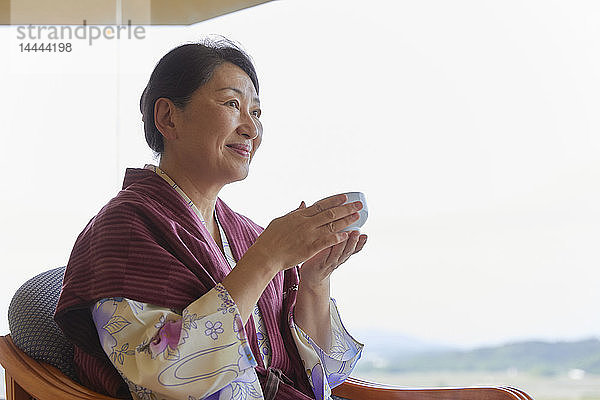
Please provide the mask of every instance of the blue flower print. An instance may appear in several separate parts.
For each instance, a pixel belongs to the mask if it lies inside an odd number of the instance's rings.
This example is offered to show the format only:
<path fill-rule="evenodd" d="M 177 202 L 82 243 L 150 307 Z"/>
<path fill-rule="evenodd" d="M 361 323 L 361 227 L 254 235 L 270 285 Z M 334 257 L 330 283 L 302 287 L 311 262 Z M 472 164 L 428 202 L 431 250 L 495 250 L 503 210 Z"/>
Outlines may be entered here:
<path fill-rule="evenodd" d="M 220 396 L 220 391 L 218 391 L 212 394 L 207 397 L 194 397 L 196 396 L 189 395 L 188 400 L 219 400 Z"/>
<path fill-rule="evenodd" d="M 117 303 L 112 299 L 108 299 L 97 303 L 94 307 L 92 313 L 92 317 L 96 325 L 100 341 L 103 347 L 108 347 L 113 348 L 116 346 L 117 342 L 111 333 L 107 331 L 104 327 L 108 325 L 109 321 L 113 316 L 117 308 Z"/>
<path fill-rule="evenodd" d="M 259 385 L 256 373 L 253 369 L 250 369 L 245 371 L 241 374 L 228 385 L 222 389 L 220 398 L 234 400 L 263 399 L 262 392 Z"/>
<path fill-rule="evenodd" d="M 121 298 L 110 298 L 97 302 L 92 311 L 92 317 L 97 327 L 97 331 L 99 336 L 100 342 L 104 348 L 109 347 L 114 351 L 117 341 L 113 335 L 119 332 L 130 324 L 125 318 L 119 315 L 115 315 L 117 308 L 117 303 L 124 300 Z"/>
<path fill-rule="evenodd" d="M 217 284 L 214 289 L 218 292 L 218 296 L 222 301 L 221 306 L 217 309 L 225 314 L 228 312 L 232 313 L 235 312 L 235 303 L 230 297 L 225 287 L 221 284 Z"/>
<path fill-rule="evenodd" d="M 213 324 L 213 322 L 209 321 L 208 320 L 205 324 L 206 330 L 205 329 L 205 334 L 206 336 L 210 336 L 213 340 L 217 340 L 218 339 L 218 335 L 224 333 L 224 329 L 222 328 L 222 324 L 219 320 Z"/>
<path fill-rule="evenodd" d="M 320 364 L 316 364 L 310 372 L 311 381 L 316 400 L 323 400 L 324 398 L 323 370 L 322 366 Z"/>
<path fill-rule="evenodd" d="M 263 355 L 263 360 L 265 355 L 266 356 L 270 354 L 269 348 L 265 347 L 264 346 L 261 350 L 261 351 Z"/>
<path fill-rule="evenodd" d="M 333 374 L 328 375 L 327 378 L 328 383 L 331 389 L 338 386 L 342 383 L 348 378 L 349 374 L 331 373 Z"/>

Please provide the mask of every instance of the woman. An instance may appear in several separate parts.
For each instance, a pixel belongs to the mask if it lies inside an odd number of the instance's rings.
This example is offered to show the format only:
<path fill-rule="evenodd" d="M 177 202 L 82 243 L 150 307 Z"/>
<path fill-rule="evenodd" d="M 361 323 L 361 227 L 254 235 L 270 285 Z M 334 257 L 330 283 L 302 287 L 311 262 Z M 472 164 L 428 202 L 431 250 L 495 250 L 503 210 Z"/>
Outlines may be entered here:
<path fill-rule="evenodd" d="M 93 389 L 116 397 L 140 399 L 328 399 L 332 388 L 348 377 L 363 348 L 344 329 L 335 305 L 329 296 L 330 273 L 365 245 L 366 235 L 340 231 L 358 219 L 360 202 L 345 204 L 345 194 L 328 197 L 307 208 L 303 201 L 298 209 L 272 221 L 265 230 L 231 209 L 217 196 L 223 185 L 244 179 L 248 175 L 249 165 L 262 140 L 258 82 L 253 64 L 244 52 L 227 40 L 186 45 L 172 50 L 159 61 L 142 96 L 140 103 L 148 145 L 160 155 L 160 165 L 126 171 L 123 189 L 88 224 L 77 240 L 68 264 L 55 318 L 75 346 L 75 363 L 82 382 Z"/>

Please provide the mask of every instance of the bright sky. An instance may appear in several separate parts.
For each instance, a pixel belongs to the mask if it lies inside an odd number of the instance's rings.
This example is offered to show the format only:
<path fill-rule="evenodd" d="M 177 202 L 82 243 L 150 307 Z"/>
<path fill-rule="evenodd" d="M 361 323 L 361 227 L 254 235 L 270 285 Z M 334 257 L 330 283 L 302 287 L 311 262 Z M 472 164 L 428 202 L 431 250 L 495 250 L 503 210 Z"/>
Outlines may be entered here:
<path fill-rule="evenodd" d="M 125 168 L 153 161 L 142 135 L 139 97 L 157 60 L 174 46 L 217 32 L 241 42 L 255 60 L 261 84 L 264 139 L 247 179 L 224 189 L 220 196 L 234 208 L 262 225 L 296 207 L 302 199 L 308 203 L 343 191 L 364 191 L 371 215 L 362 232 L 370 235 L 366 248 L 335 272 L 333 291 L 349 330 L 387 330 L 447 344 L 471 346 L 534 338 L 568 340 L 600 335 L 600 271 L 600 95 L 600 3 L 593 1 L 346 1 L 290 0 L 273 2 L 188 27 L 147 27 L 145 40 L 98 40 L 92 45 L 74 39 L 72 53 L 20 53 L 16 27 L 0 27 L 0 110 L 4 151 L 0 163 L 5 181 L 0 190 L 0 247 L 3 265 L 0 295 L 0 314 L 5 316 L 12 294 L 24 281 L 42 271 L 66 264 L 76 237 L 88 221 L 119 189 Z M 6 318 L 0 318 L 0 333 L 9 332 Z"/>

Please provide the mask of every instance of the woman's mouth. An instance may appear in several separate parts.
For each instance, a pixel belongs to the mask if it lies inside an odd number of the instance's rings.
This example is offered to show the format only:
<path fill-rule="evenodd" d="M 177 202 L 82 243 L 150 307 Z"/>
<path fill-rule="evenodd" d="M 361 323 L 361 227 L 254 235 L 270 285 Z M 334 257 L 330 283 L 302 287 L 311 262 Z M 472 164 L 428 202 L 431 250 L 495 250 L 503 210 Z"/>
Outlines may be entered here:
<path fill-rule="evenodd" d="M 246 147 L 230 145 L 225 146 L 230 149 L 233 152 L 237 154 L 246 158 L 250 158 L 250 152 Z"/>

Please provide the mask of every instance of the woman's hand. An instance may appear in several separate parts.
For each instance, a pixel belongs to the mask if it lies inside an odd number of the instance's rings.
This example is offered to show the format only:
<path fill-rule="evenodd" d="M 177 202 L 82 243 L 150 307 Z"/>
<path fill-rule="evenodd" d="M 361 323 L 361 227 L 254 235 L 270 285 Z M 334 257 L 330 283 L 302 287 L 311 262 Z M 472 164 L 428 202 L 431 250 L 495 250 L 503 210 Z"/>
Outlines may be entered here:
<path fill-rule="evenodd" d="M 278 264 L 282 270 L 290 268 L 314 256 L 319 252 L 340 244 L 345 247 L 349 234 L 340 231 L 360 218 L 357 212 L 362 208 L 362 202 L 344 203 L 347 199 L 345 193 L 320 200 L 311 206 L 306 208 L 303 201 L 299 208 L 281 217 L 274 219 L 260 235 L 252 247 L 253 253 L 259 253 Z"/>
<path fill-rule="evenodd" d="M 358 231 L 351 231 L 346 239 L 323 249 L 304 262 L 300 270 L 300 277 L 294 313 L 296 323 L 323 349 L 329 349 L 331 342 L 330 295 L 330 274 L 351 256 L 362 249 L 367 239 L 367 235 L 360 235 Z M 355 210 L 359 210 L 362 206 L 361 202 L 356 202 Z M 339 229 L 344 229 L 348 225 Z"/>
<path fill-rule="evenodd" d="M 350 231 L 348 239 L 335 245 L 321 251 L 314 256 L 303 263 L 300 269 L 300 278 L 301 284 L 313 290 L 319 286 L 327 284 L 331 273 L 352 256 L 362 250 L 367 240 L 367 235 L 358 233 L 360 231 Z"/>
<path fill-rule="evenodd" d="M 340 244 L 345 247 L 349 234 L 340 231 L 360 218 L 356 211 L 363 207 L 361 202 L 345 204 L 346 195 L 342 194 L 322 199 L 310 207 L 306 207 L 303 201 L 299 208 L 272 221 L 237 263 L 235 268 L 225 278 L 222 283 L 236 303 L 244 324 L 248 319 L 254 306 L 267 285 L 278 272 L 295 266 L 323 251 Z M 316 312 L 317 319 L 305 316 L 312 314 L 315 309 L 311 302 L 316 301 L 320 309 L 324 309 L 323 304 L 327 305 L 328 298 L 322 301 L 323 296 L 306 296 L 302 281 L 299 287 L 299 301 L 297 308 L 301 321 L 309 321 L 305 325 L 309 330 L 313 329 L 310 321 L 320 321 L 328 318 L 328 310 Z M 328 339 L 322 339 L 324 343 Z"/>

